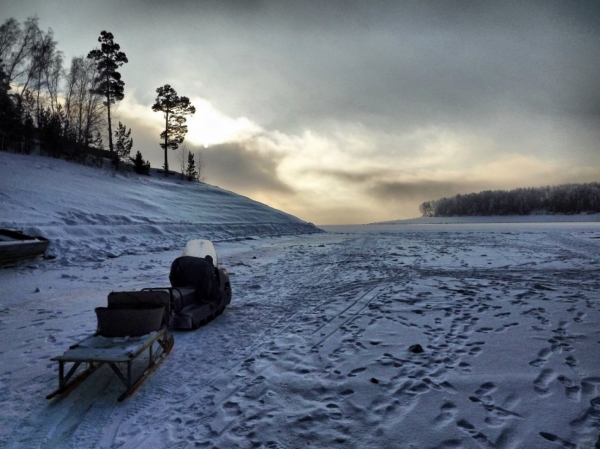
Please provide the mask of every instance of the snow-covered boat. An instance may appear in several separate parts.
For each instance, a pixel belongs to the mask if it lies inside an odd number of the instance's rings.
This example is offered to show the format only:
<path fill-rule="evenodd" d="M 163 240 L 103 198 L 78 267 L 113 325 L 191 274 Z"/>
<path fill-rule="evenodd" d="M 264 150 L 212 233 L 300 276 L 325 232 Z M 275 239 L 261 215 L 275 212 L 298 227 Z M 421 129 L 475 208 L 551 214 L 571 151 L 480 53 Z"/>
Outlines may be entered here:
<path fill-rule="evenodd" d="M 35 237 L 24 234 L 18 231 L 4 229 L 0 229 L 0 263 L 12 262 L 24 259 L 35 257 L 44 254 L 49 244 L 49 240 L 43 237 Z"/>

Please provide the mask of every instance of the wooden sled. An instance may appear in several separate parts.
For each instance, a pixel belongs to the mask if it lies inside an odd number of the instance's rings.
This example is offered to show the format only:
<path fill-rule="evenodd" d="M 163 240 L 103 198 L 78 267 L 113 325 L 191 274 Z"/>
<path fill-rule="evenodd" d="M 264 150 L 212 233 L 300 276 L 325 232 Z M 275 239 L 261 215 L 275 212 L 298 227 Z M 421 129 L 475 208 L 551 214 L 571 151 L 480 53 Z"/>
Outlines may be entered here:
<path fill-rule="evenodd" d="M 127 390 L 118 398 L 119 402 L 131 395 L 141 384 L 162 362 L 166 358 L 173 346 L 174 340 L 169 331 L 169 318 L 170 300 L 168 292 L 123 292 L 119 293 L 111 293 L 108 298 L 109 308 L 116 310 L 124 309 L 131 312 L 130 306 L 142 310 L 144 305 L 163 305 L 166 309 L 164 318 L 160 329 L 138 336 L 102 336 L 100 331 L 87 337 L 71 347 L 62 355 L 50 359 L 59 363 L 59 388 L 47 396 L 47 399 L 68 394 L 72 391 L 94 372 L 106 363 L 110 367 L 125 386 Z M 133 367 L 136 360 L 143 355 L 148 350 L 148 363 L 146 368 L 135 377 Z M 87 368 L 75 375 L 82 364 Z M 65 375 L 65 368 L 68 363 L 72 364 Z"/>
<path fill-rule="evenodd" d="M 95 334 L 72 346 L 63 355 L 50 359 L 59 363 L 59 388 L 47 396 L 47 399 L 68 394 L 105 363 L 111 368 L 127 388 L 117 401 L 121 401 L 133 393 L 141 384 L 164 360 L 173 346 L 174 340 L 166 327 L 160 330 L 141 337 L 136 337 L 126 340 L 115 338 L 111 339 Z M 135 378 L 132 373 L 132 364 L 142 354 L 148 349 L 149 358 L 147 368 Z M 86 369 L 74 377 L 72 377 L 83 362 L 87 365 Z M 65 375 L 65 367 L 68 362 L 73 364 Z M 125 364 L 124 371 L 119 368 L 118 364 Z"/>

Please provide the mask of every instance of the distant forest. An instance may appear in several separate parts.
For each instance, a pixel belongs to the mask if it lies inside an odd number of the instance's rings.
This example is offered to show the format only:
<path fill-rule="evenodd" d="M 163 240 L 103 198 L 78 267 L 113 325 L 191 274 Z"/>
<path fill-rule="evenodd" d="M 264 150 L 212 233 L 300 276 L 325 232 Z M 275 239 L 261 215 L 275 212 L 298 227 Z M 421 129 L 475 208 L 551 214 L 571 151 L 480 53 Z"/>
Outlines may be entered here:
<path fill-rule="evenodd" d="M 500 190 L 460 195 L 422 203 L 419 207 L 422 217 L 477 216 L 512 215 L 560 214 L 600 213 L 600 183 L 588 183 L 586 184 L 570 184 L 532 188 L 521 188 L 508 191 Z"/>

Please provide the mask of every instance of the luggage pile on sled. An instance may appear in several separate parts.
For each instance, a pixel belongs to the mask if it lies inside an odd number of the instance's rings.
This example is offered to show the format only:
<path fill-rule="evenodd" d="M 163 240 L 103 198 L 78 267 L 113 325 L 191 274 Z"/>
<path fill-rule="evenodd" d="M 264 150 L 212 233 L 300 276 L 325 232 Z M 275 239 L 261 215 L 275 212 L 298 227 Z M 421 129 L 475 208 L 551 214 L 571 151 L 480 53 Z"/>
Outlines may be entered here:
<path fill-rule="evenodd" d="M 104 364 L 108 365 L 126 386 L 125 392 L 119 397 L 119 401 L 129 396 L 168 355 L 174 343 L 171 330 L 193 330 L 219 316 L 231 301 L 232 292 L 227 270 L 218 266 L 218 258 L 212 242 L 205 240 L 193 240 L 187 243 L 182 256 L 176 259 L 172 264 L 169 276 L 171 287 L 145 288 L 140 291 L 111 292 L 107 299 L 107 307 L 96 307 L 97 331 L 71 347 L 63 355 L 50 359 L 59 363 L 59 388 L 49 395 L 48 399 L 68 393 Z M 140 370 L 136 360 L 148 351 L 148 363 Z M 69 370 L 65 373 L 66 364 L 71 364 Z M 85 364 L 83 371 L 78 368 Z"/>

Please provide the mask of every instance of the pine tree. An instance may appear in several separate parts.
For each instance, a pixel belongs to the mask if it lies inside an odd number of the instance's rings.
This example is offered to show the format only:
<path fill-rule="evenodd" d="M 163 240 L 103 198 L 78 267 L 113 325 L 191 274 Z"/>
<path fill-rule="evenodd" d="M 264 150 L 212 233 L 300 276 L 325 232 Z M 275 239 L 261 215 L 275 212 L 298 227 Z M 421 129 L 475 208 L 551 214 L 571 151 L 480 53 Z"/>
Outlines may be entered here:
<path fill-rule="evenodd" d="M 196 166 L 194 155 L 191 151 L 188 154 L 188 162 L 186 170 L 186 175 L 188 179 L 188 181 L 191 181 L 197 179 L 198 173 Z"/>
<path fill-rule="evenodd" d="M 61 110 L 53 113 L 49 108 L 40 110 L 40 123 L 38 127 L 41 148 L 45 150 L 50 155 L 56 158 L 60 157 L 63 141 L 63 131 L 64 115 Z"/>
<path fill-rule="evenodd" d="M 134 159 L 132 159 L 134 166 L 134 171 L 139 174 L 144 174 L 148 175 L 150 172 L 150 163 L 145 161 L 144 160 L 140 151 L 138 150 Z"/>
<path fill-rule="evenodd" d="M 108 120 L 109 149 L 112 156 L 113 150 L 111 116 L 111 105 L 118 101 L 122 100 L 124 96 L 124 83 L 121 79 L 121 74 L 116 70 L 128 61 L 126 54 L 120 51 L 120 46 L 112 40 L 115 38 L 111 32 L 102 31 L 98 40 L 101 44 L 101 48 L 93 50 L 88 53 L 87 58 L 94 60 L 97 63 L 98 75 L 95 79 L 96 87 L 90 90 L 91 93 L 101 95 L 107 98 L 104 104 L 107 108 Z"/>
<path fill-rule="evenodd" d="M 165 130 L 159 135 L 163 141 L 160 145 L 164 150 L 165 160 L 164 165 L 165 175 L 168 175 L 168 149 L 176 150 L 183 141 L 188 130 L 187 125 L 185 125 L 186 120 L 185 115 L 193 115 L 195 112 L 195 107 L 190 104 L 189 98 L 182 96 L 178 96 L 176 91 L 168 84 L 156 89 L 157 94 L 156 103 L 151 107 L 154 112 L 162 111 L 165 119 Z"/>
<path fill-rule="evenodd" d="M 92 141 L 92 147 L 100 150 L 104 150 L 104 145 L 102 137 L 99 131 L 98 133 L 97 131 L 96 135 Z"/>
<path fill-rule="evenodd" d="M 130 158 L 130 154 L 133 143 L 133 139 L 130 137 L 131 131 L 131 127 L 128 131 L 126 126 L 119 121 L 118 128 L 115 132 L 116 144 L 116 162 L 115 167 L 118 171 L 119 163 L 120 161 L 129 160 Z"/>

